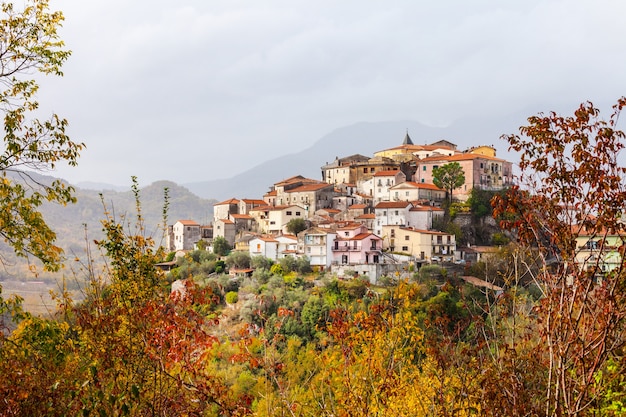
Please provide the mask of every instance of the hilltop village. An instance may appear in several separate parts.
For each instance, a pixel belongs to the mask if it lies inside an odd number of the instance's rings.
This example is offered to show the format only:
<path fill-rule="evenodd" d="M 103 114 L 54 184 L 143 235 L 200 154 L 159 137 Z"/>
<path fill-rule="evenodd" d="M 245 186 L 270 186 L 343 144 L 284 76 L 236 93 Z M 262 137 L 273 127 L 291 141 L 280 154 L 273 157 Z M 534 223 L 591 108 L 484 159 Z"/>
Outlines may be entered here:
<path fill-rule="evenodd" d="M 457 247 L 455 235 L 434 228 L 444 217 L 445 201 L 467 202 L 473 189 L 496 191 L 510 187 L 512 180 L 512 162 L 497 158 L 494 146 L 481 146 L 459 151 L 454 143 L 443 140 L 426 145 L 415 145 L 407 132 L 401 145 L 374 153 L 373 157 L 357 154 L 335 159 L 321 167 L 321 181 L 297 175 L 277 182 L 260 198 L 233 198 L 215 204 L 212 225 L 202 225 L 191 219 L 182 219 L 169 226 L 166 242 L 167 249 L 180 255 L 202 246 L 210 249 L 216 238 L 224 239 L 233 250 L 248 252 L 251 257 L 262 256 L 275 261 L 288 256 L 307 257 L 312 268 L 343 276 L 345 272 L 367 275 L 374 283 L 378 277 L 408 270 L 407 265 L 421 265 L 427 263 L 462 263 L 478 259 L 485 248 Z M 464 184 L 452 190 L 451 194 L 433 184 L 433 170 L 450 163 L 458 163 L 463 170 Z M 245 275 L 252 270 L 234 271 Z"/>

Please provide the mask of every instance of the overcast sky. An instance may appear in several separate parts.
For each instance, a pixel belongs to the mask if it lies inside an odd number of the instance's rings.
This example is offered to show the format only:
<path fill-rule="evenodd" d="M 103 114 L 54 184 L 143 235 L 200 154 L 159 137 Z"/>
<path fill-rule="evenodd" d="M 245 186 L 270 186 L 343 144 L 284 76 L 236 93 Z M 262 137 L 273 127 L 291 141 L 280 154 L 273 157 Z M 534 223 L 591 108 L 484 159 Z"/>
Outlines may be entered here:
<path fill-rule="evenodd" d="M 93 181 L 128 186 L 132 175 L 138 176 L 142 186 L 163 179 L 184 183 L 230 177 L 272 157 L 301 151 L 334 129 L 363 121 L 412 120 L 441 127 L 461 117 L 507 114 L 530 108 L 534 112 L 555 110 L 570 112 L 586 99 L 599 106 L 607 118 L 612 104 L 626 92 L 626 38 L 623 20 L 626 15 L 626 2 L 619 0 L 506 0 L 408 1 L 188 0 L 50 0 L 51 8 L 63 11 L 66 19 L 61 34 L 72 54 L 64 68 L 65 76 L 60 79 L 47 78 L 42 84 L 39 97 L 43 110 L 55 112 L 69 120 L 71 138 L 87 144 L 77 168 L 60 168 L 56 174 L 72 182 Z"/>

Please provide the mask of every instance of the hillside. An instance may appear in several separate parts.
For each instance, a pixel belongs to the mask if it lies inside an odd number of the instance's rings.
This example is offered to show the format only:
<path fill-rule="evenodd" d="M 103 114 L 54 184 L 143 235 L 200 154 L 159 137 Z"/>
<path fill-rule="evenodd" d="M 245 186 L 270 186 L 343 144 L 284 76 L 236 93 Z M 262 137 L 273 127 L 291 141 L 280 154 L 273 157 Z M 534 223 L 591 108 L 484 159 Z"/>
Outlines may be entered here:
<path fill-rule="evenodd" d="M 86 243 L 102 237 L 101 222 L 105 215 L 104 203 L 108 212 L 120 220 L 124 216 L 128 225 L 134 225 L 136 217 L 135 199 L 132 191 L 119 192 L 112 190 L 98 191 L 76 188 L 77 203 L 64 206 L 48 203 L 43 205 L 41 210 L 50 227 L 57 233 L 57 244 L 64 249 L 69 258 L 83 257 L 85 253 Z M 140 189 L 141 208 L 144 221 L 146 234 L 153 237 L 159 243 L 162 236 L 162 224 L 165 187 L 169 189 L 168 223 L 172 224 L 179 219 L 193 219 L 203 224 L 211 222 L 214 200 L 203 199 L 195 195 L 186 188 L 169 181 L 159 181 Z M 1 250 L 6 258 L 17 265 L 11 265 L 0 274 L 0 278 L 17 277 L 22 279 L 25 269 L 24 262 L 15 258 L 11 250 L 5 247 Z M 51 181 L 53 177 L 37 176 L 38 180 L 45 182 Z"/>

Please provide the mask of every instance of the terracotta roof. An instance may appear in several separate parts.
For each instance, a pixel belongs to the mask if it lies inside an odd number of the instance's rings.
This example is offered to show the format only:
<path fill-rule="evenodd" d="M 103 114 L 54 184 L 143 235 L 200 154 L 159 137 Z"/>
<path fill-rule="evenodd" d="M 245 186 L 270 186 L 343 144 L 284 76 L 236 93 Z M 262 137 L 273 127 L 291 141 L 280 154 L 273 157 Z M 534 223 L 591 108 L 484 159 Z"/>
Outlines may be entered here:
<path fill-rule="evenodd" d="M 480 159 L 490 160 L 491 161 L 506 162 L 506 160 L 500 158 L 483 155 L 479 154 L 463 153 L 459 153 L 454 155 L 449 156 L 443 155 L 433 156 L 421 159 L 420 163 L 421 162 L 448 161 L 446 162 L 462 161 Z"/>
<path fill-rule="evenodd" d="M 256 199 L 244 199 L 240 200 L 247 204 L 252 204 L 263 205 L 267 204 L 264 200 Z"/>
<path fill-rule="evenodd" d="M 277 239 L 283 237 L 283 238 L 287 238 L 293 240 L 297 240 L 297 236 L 296 235 L 288 234 L 282 234 L 284 235 L 276 236 Z"/>
<path fill-rule="evenodd" d="M 334 187 L 333 185 L 326 183 L 317 183 L 313 184 L 308 184 L 297 187 L 293 189 L 287 190 L 284 192 L 289 193 L 302 192 L 313 191 L 317 191 L 324 188 L 331 187 L 335 188 Z"/>
<path fill-rule="evenodd" d="M 374 176 L 394 176 L 401 172 L 402 171 L 396 170 L 382 170 L 384 171 L 379 171 L 374 174 Z"/>
<path fill-rule="evenodd" d="M 231 198 L 231 199 L 223 201 L 224 202 L 215 203 L 214 206 L 221 205 L 238 204 L 239 202 L 239 200 L 234 198 Z"/>
<path fill-rule="evenodd" d="M 279 242 L 274 239 L 274 238 L 266 236 L 261 236 L 254 238 L 257 239 L 261 240 L 265 242 L 277 242 L 275 243 Z M 253 238 L 252 240 L 254 240 Z"/>
<path fill-rule="evenodd" d="M 407 231 L 419 233 L 423 234 L 436 235 L 441 235 L 443 236 L 448 235 L 452 235 L 452 234 L 439 231 L 431 230 L 416 229 L 411 227 L 398 227 L 401 229 Z"/>
<path fill-rule="evenodd" d="M 429 189 L 437 191 L 444 191 L 444 190 L 431 183 L 418 183 L 410 181 L 406 181 L 406 182 L 398 184 L 390 188 L 397 189 L 406 188 L 407 185 L 411 188 L 425 189 Z"/>
<path fill-rule="evenodd" d="M 357 216 L 355 219 L 375 219 L 375 214 L 371 213 L 369 214 L 365 214 Z"/>
<path fill-rule="evenodd" d="M 252 219 L 252 217 L 250 215 L 246 214 L 231 214 L 231 217 L 235 219 Z"/>
<path fill-rule="evenodd" d="M 234 222 L 232 220 L 228 219 L 220 219 L 219 221 L 223 222 L 225 224 L 234 224 Z"/>
<path fill-rule="evenodd" d="M 272 190 L 268 192 L 263 196 L 277 196 L 277 190 Z"/>
<path fill-rule="evenodd" d="M 367 205 L 365 204 L 354 204 L 350 206 L 347 208 L 351 210 L 363 209 L 367 208 Z"/>
<path fill-rule="evenodd" d="M 411 205 L 411 203 L 407 201 L 390 201 L 388 202 L 381 202 L 377 204 L 374 208 L 376 209 L 395 208 L 405 208 L 410 205 Z"/>
<path fill-rule="evenodd" d="M 368 237 L 373 236 L 378 239 L 380 239 L 379 237 L 371 233 L 362 233 L 353 237 L 351 240 L 362 240 Z"/>
<path fill-rule="evenodd" d="M 455 150 L 452 148 L 447 146 L 441 145 L 422 145 L 406 144 L 382 150 L 374 153 L 379 153 L 387 151 L 396 150 L 407 150 L 412 152 L 423 151 L 433 151 L 438 149 Z"/>
<path fill-rule="evenodd" d="M 417 205 L 419 206 L 415 206 L 408 211 L 445 211 L 441 208 L 432 206 L 427 206 Z"/>
<path fill-rule="evenodd" d="M 192 220 L 178 220 L 177 223 L 180 223 L 186 226 L 200 226 L 198 223 Z"/>
<path fill-rule="evenodd" d="M 338 228 L 337 230 L 352 230 L 363 227 L 362 224 L 355 222 L 351 222 L 348 224 L 346 224 Z"/>
<path fill-rule="evenodd" d="M 306 178 L 300 175 L 298 175 L 286 179 L 281 181 L 277 183 L 275 183 L 275 186 L 282 186 L 299 182 L 301 182 L 304 184 L 316 183 L 320 183 L 320 181 L 312 179 Z"/>

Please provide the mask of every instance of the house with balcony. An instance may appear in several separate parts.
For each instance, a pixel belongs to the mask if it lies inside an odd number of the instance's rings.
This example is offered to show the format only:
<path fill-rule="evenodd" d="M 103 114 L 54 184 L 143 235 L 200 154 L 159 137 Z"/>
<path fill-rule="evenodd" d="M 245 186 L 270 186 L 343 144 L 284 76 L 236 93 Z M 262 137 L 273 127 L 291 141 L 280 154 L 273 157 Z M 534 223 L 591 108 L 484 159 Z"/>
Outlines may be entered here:
<path fill-rule="evenodd" d="M 429 202 L 430 205 L 440 205 L 446 198 L 446 191 L 430 183 L 419 183 L 411 181 L 406 181 L 389 188 L 389 192 L 388 201 L 416 201 Z"/>
<path fill-rule="evenodd" d="M 291 205 L 269 206 L 264 206 L 256 207 L 250 210 L 249 214 L 255 221 L 260 233 L 277 235 L 287 233 L 286 227 L 290 220 L 297 218 L 307 219 L 307 214 L 304 208 L 298 205 Z"/>
<path fill-rule="evenodd" d="M 372 196 L 374 204 L 383 201 L 390 201 L 389 192 L 390 188 L 398 184 L 400 184 L 406 181 L 406 176 L 402 171 L 396 170 L 388 170 L 386 171 L 381 171 L 377 172 L 369 179 L 360 183 L 359 190 L 364 193 Z"/>
<path fill-rule="evenodd" d="M 591 231 L 581 226 L 575 226 L 574 228 L 576 235 L 576 247 L 575 260 L 579 268 L 589 271 L 594 273 L 597 282 L 601 282 L 603 276 L 620 267 L 621 267 L 623 258 L 620 252 L 626 242 L 626 237 L 623 233 L 613 232 L 603 229 L 596 231 Z"/>
<path fill-rule="evenodd" d="M 406 201 L 395 201 L 391 202 L 380 202 L 374 206 L 375 221 L 374 228 L 374 233 L 379 236 L 383 236 L 383 231 L 382 226 L 389 225 L 400 225 L 407 226 L 410 222 L 410 209 L 413 208 L 413 203 Z"/>
<path fill-rule="evenodd" d="M 298 240 L 297 236 L 289 234 L 285 234 L 274 237 L 278 243 L 277 252 L 277 260 L 283 258 L 290 256 L 297 257 L 298 255 Z"/>
<path fill-rule="evenodd" d="M 271 201 L 275 205 L 279 206 L 284 205 L 298 205 L 305 209 L 306 219 L 318 209 L 327 208 L 332 208 L 333 198 L 336 195 L 334 186 L 328 183 L 306 178 L 299 175 L 284 180 L 274 184 L 271 191 L 264 196 L 264 201 Z"/>
<path fill-rule="evenodd" d="M 326 229 L 317 227 L 313 227 L 303 231 L 298 234 L 298 253 L 308 257 L 310 261 L 310 265 L 315 269 L 319 269 L 321 271 L 325 270 L 331 266 L 334 257 L 333 253 L 334 241 L 337 235 L 333 229 Z"/>
<path fill-rule="evenodd" d="M 392 252 L 400 252 L 414 257 L 419 261 L 432 261 L 433 257 L 438 257 L 445 261 L 452 261 L 455 255 L 456 247 L 456 242 L 454 234 L 431 230 L 423 230 L 410 227 L 391 225 L 387 225 L 382 227 L 384 235 L 383 244 L 383 248 Z"/>
<path fill-rule="evenodd" d="M 357 223 L 353 223 L 336 229 L 336 236 L 334 240 L 332 249 L 333 255 L 333 263 L 338 264 L 347 264 L 354 265 L 371 263 L 376 264 L 381 262 L 382 254 L 382 239 L 374 234 L 370 233 L 364 225 Z"/>
<path fill-rule="evenodd" d="M 467 201 L 473 188 L 489 190 L 501 190 L 512 186 L 512 163 L 505 160 L 487 155 L 472 153 L 460 153 L 449 156 L 441 155 L 433 156 L 419 160 L 417 170 L 414 175 L 413 182 L 422 183 L 433 184 L 433 177 L 432 173 L 434 169 L 453 162 L 458 162 L 464 171 L 465 179 L 465 183 L 460 187 L 452 191 L 452 198 L 462 201 Z"/>
<path fill-rule="evenodd" d="M 254 208 L 267 205 L 266 201 L 259 199 L 240 199 L 238 203 L 238 209 L 237 214 L 244 215 L 248 214 L 250 210 Z"/>
<path fill-rule="evenodd" d="M 338 185 L 353 182 L 353 178 L 351 175 L 351 168 L 353 164 L 362 163 L 367 163 L 370 158 L 366 156 L 357 154 L 342 158 L 335 157 L 335 161 L 328 163 L 321 167 L 323 181 L 329 184 Z"/>

